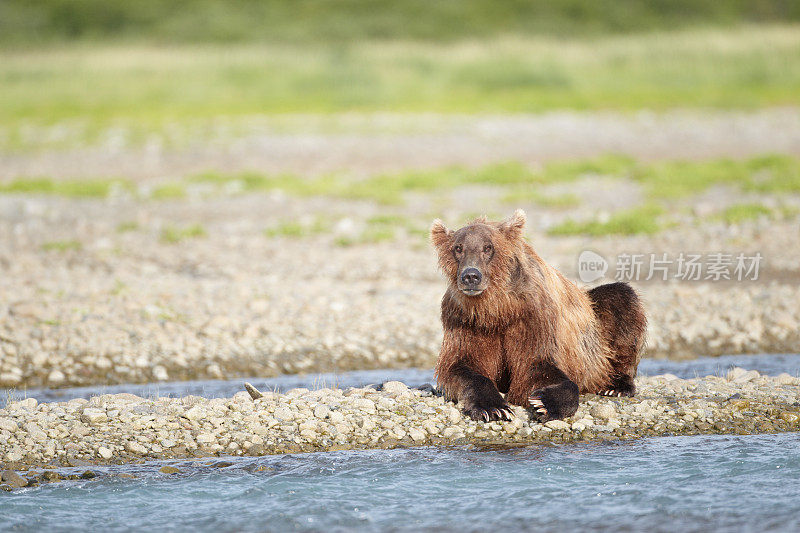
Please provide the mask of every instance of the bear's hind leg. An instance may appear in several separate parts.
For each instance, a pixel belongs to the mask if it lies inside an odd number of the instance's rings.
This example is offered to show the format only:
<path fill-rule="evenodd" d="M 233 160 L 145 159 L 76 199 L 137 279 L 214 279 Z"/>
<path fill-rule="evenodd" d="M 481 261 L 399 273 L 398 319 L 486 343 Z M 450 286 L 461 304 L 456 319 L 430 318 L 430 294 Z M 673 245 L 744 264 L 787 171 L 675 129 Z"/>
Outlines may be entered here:
<path fill-rule="evenodd" d="M 601 395 L 612 396 L 633 396 L 635 392 L 634 379 L 636 375 L 641 352 L 644 344 L 646 329 L 646 315 L 637 294 L 628 284 L 619 282 L 598 286 L 588 291 L 594 311 L 599 321 L 603 340 L 607 345 L 611 353 L 612 374 L 610 377 L 608 386 L 596 392 Z"/>
<path fill-rule="evenodd" d="M 606 388 L 596 393 L 604 396 L 631 397 L 635 395 L 636 390 L 633 377 L 627 374 L 614 372 L 610 385 Z"/>

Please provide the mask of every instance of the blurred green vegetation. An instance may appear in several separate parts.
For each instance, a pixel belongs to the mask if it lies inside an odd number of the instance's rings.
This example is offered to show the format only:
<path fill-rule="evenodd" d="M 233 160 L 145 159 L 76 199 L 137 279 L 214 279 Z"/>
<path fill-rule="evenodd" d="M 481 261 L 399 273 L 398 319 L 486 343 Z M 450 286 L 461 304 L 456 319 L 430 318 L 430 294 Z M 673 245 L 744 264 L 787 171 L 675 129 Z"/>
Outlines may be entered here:
<path fill-rule="evenodd" d="M 501 200 L 511 203 L 532 203 L 553 208 L 574 207 L 580 200 L 571 193 L 548 195 L 542 188 L 587 177 L 603 176 L 634 181 L 641 186 L 647 202 L 665 202 L 700 193 L 715 185 L 727 185 L 744 192 L 775 194 L 800 194 L 800 158 L 780 154 L 766 155 L 740 160 L 733 159 L 641 161 L 623 155 L 610 154 L 589 159 L 555 160 L 534 168 L 517 161 L 496 163 L 477 168 L 450 166 L 437 169 L 413 170 L 357 178 L 344 174 L 332 174 L 315 177 L 304 177 L 292 174 L 270 174 L 255 172 L 240 172 L 230 173 L 211 171 L 185 177 L 179 181 L 163 182 L 150 189 L 137 189 L 132 182 L 118 179 L 58 180 L 47 178 L 24 178 L 0 183 L 0 193 L 40 194 L 73 197 L 105 197 L 116 190 L 146 199 L 179 199 L 185 197 L 191 188 L 212 186 L 205 194 L 281 191 L 286 194 L 302 197 L 316 196 L 371 201 L 385 205 L 403 205 L 406 193 L 429 193 L 450 191 L 458 187 L 473 186 L 499 187 L 502 193 Z M 315 219 L 307 224 L 294 227 L 278 227 L 267 230 L 275 235 L 320 231 L 331 224 L 326 219 Z M 369 224 L 375 228 L 396 223 L 391 215 L 371 217 Z"/>
<path fill-rule="evenodd" d="M 176 244 L 187 239 L 205 237 L 207 234 L 203 226 L 199 224 L 195 224 L 185 227 L 180 227 L 172 225 L 168 225 L 162 228 L 160 239 L 163 242 L 169 244 Z"/>
<path fill-rule="evenodd" d="M 735 224 L 743 221 L 755 219 L 764 216 L 770 217 L 774 215 L 773 211 L 762 204 L 749 203 L 747 204 L 736 204 L 726 207 L 721 214 L 721 218 L 728 224 Z"/>
<path fill-rule="evenodd" d="M 664 209 L 659 205 L 650 204 L 616 212 L 612 214 L 605 220 L 576 221 L 571 218 L 549 229 L 550 235 L 581 235 L 600 236 L 613 234 L 618 235 L 651 234 L 658 232 L 661 228 L 658 217 L 664 213 Z"/>
<path fill-rule="evenodd" d="M 134 221 L 126 221 L 118 224 L 116 229 L 118 233 L 125 233 L 139 230 L 140 226 L 138 222 Z"/>
<path fill-rule="evenodd" d="M 692 216 L 688 208 L 695 197 L 718 185 L 747 195 L 747 202 L 729 203 L 714 210 L 709 219 L 735 224 L 765 216 L 774 219 L 789 219 L 798 215 L 797 207 L 784 199 L 800 193 L 800 158 L 786 155 L 766 155 L 740 160 L 733 159 L 640 161 L 621 155 L 610 154 L 590 159 L 554 161 L 534 167 L 513 161 L 472 168 L 456 166 L 358 177 L 343 173 L 309 177 L 285 174 L 207 172 L 142 187 L 121 179 L 57 180 L 47 178 L 21 179 L 0 183 L 0 194 L 53 195 L 75 198 L 101 198 L 111 195 L 129 195 L 142 201 L 163 200 L 181 201 L 185 198 L 275 192 L 298 197 L 320 197 L 371 202 L 381 206 L 381 211 L 367 218 L 351 232 L 341 235 L 336 226 L 342 216 L 323 215 L 279 221 L 264 230 L 266 237 L 303 238 L 335 234 L 334 243 L 341 246 L 377 243 L 394 239 L 400 236 L 427 238 L 427 218 L 408 216 L 404 210 L 413 198 L 448 203 L 453 201 L 453 192 L 466 187 L 474 187 L 472 194 L 488 195 L 496 208 L 534 205 L 555 210 L 580 207 L 583 195 L 578 193 L 583 183 L 569 184 L 580 179 L 607 178 L 631 188 L 635 202 L 628 208 L 606 212 L 587 209 L 548 228 L 550 235 L 618 235 L 652 234 Z M 195 224 L 186 226 L 166 225 L 160 231 L 161 242 L 172 244 L 206 235 L 205 227 Z M 47 243 L 42 250 L 68 251 L 79 249 L 72 241 Z M 142 230 L 136 221 L 125 221 L 116 228 L 119 233 Z M 463 212 L 465 223 L 480 214 Z M 463 189 L 455 195 L 463 198 Z"/>
<path fill-rule="evenodd" d="M 165 183 L 154 188 L 150 194 L 150 198 L 158 200 L 163 200 L 180 199 L 186 197 L 186 189 L 181 183 Z"/>
<path fill-rule="evenodd" d="M 276 225 L 268 228 L 264 232 L 267 237 L 289 237 L 293 238 L 308 237 L 331 231 L 333 223 L 328 217 L 317 216 L 310 220 L 290 220 L 282 221 Z"/>
<path fill-rule="evenodd" d="M 82 248 L 82 243 L 78 241 L 74 240 L 70 240 L 66 241 L 54 241 L 43 243 L 40 248 L 44 251 L 68 252 L 71 251 L 80 251 Z"/>
<path fill-rule="evenodd" d="M 352 111 L 533 112 L 554 109 L 664 109 L 676 107 L 746 107 L 800 104 L 800 26 L 760 26 L 721 30 L 706 29 L 589 39 L 498 38 L 484 43 L 361 42 L 348 45 L 205 45 L 156 47 L 137 45 L 79 45 L 32 50 L 0 50 L 0 147 L 24 146 L 29 124 L 48 125 L 72 119 L 81 120 L 88 138 L 108 127 L 139 129 L 144 139 L 152 131 L 171 131 L 172 124 L 218 117 L 284 113 L 328 113 Z"/>
<path fill-rule="evenodd" d="M 384 174 L 358 180 L 332 175 L 306 179 L 290 175 L 270 175 L 255 173 L 240 173 L 228 174 L 211 172 L 189 177 L 190 181 L 202 181 L 219 185 L 237 183 L 243 191 L 276 190 L 299 196 L 325 196 L 349 199 L 371 200 L 386 205 L 403 204 L 405 193 L 441 191 L 469 185 L 499 186 L 507 189 L 503 199 L 511 203 L 526 201 L 549 207 L 571 207 L 578 199 L 569 194 L 548 196 L 537 188 L 547 185 L 566 182 L 589 176 L 606 176 L 632 180 L 641 184 L 649 202 L 667 201 L 702 192 L 714 185 L 728 185 L 747 192 L 780 193 L 800 193 L 800 158 L 783 155 L 766 155 L 743 160 L 719 159 L 700 161 L 668 161 L 642 162 L 626 156 L 611 154 L 590 159 L 547 162 L 537 170 L 515 161 L 493 164 L 475 169 L 454 166 L 441 169 Z"/>
<path fill-rule="evenodd" d="M 21 193 L 51 195 L 70 197 L 103 198 L 108 196 L 115 187 L 130 186 L 126 181 L 114 179 L 59 180 L 43 177 L 38 178 L 30 178 L 18 179 L 6 182 L 0 182 L 0 193 Z"/>
<path fill-rule="evenodd" d="M 515 35 L 547 34 L 561 37 L 603 33 L 638 32 L 704 25 L 728 26 L 743 23 L 800 21 L 800 4 L 793 0 L 572 0 L 546 1 L 514 0 L 396 0 L 391 2 L 376 0 L 153 0 L 3 0 L 0 4 L 0 42 L 25 44 L 78 39 L 140 39 L 175 42 L 315 42 L 336 43 L 381 39 L 441 41 Z"/>

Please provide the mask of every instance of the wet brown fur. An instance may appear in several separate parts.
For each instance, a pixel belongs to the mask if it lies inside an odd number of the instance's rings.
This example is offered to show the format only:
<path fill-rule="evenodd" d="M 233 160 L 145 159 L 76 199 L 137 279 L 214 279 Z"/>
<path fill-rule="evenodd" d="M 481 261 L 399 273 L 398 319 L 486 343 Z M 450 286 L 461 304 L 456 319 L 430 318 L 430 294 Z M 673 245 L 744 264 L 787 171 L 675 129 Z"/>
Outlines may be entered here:
<path fill-rule="evenodd" d="M 449 281 L 441 306 L 444 337 L 436 368 L 437 381 L 449 399 L 460 402 L 467 413 L 472 409 L 492 411 L 506 405 L 496 392 L 505 393 L 506 402 L 527 407 L 532 392 L 568 379 L 576 384 L 581 393 L 597 393 L 611 389 L 627 376 L 632 387 L 644 338 L 645 322 L 644 312 L 633 290 L 625 284 L 621 296 L 615 288 L 593 293 L 578 287 L 545 262 L 523 238 L 525 214 L 518 210 L 508 221 L 491 223 L 482 217 L 454 233 L 437 220 L 431 228 L 431 240 L 438 253 L 440 267 Z M 487 288 L 478 296 L 467 296 L 459 290 L 457 280 L 459 264 L 453 251 L 453 242 L 467 242 L 471 239 L 490 239 L 495 252 L 486 264 L 489 279 Z M 482 377 L 496 387 L 494 393 Z"/>

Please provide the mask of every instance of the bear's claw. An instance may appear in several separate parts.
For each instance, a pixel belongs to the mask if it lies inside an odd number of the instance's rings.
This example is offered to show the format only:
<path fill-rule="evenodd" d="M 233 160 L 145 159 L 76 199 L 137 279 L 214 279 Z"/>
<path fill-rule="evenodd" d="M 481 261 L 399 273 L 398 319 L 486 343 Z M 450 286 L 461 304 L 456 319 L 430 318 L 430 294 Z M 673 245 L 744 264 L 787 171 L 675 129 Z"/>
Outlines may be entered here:
<path fill-rule="evenodd" d="M 541 422 L 545 422 L 556 419 L 562 419 L 572 415 L 577 411 L 578 403 L 578 390 L 576 385 L 573 384 L 566 387 L 562 385 L 555 385 L 546 387 L 532 391 L 528 397 L 529 405 Z"/>
<path fill-rule="evenodd" d="M 634 396 L 634 391 L 622 391 L 611 389 L 607 390 L 600 391 L 596 394 L 603 396 L 616 397 L 630 397 Z"/>
<path fill-rule="evenodd" d="M 501 407 L 499 408 L 489 408 L 487 409 L 475 408 L 464 410 L 465 414 L 474 420 L 479 421 L 488 422 L 498 420 L 509 421 L 513 419 L 513 411 L 511 411 L 510 407 Z"/>

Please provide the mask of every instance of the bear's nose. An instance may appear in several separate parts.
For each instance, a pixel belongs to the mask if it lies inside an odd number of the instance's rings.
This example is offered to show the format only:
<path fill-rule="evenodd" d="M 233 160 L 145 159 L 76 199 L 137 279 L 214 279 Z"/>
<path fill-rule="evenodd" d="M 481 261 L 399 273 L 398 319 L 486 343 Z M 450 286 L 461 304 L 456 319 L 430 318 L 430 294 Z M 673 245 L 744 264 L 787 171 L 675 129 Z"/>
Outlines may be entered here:
<path fill-rule="evenodd" d="M 479 270 L 473 267 L 470 267 L 465 269 L 462 273 L 461 278 L 462 283 L 467 286 L 477 286 L 482 281 L 482 276 Z"/>

